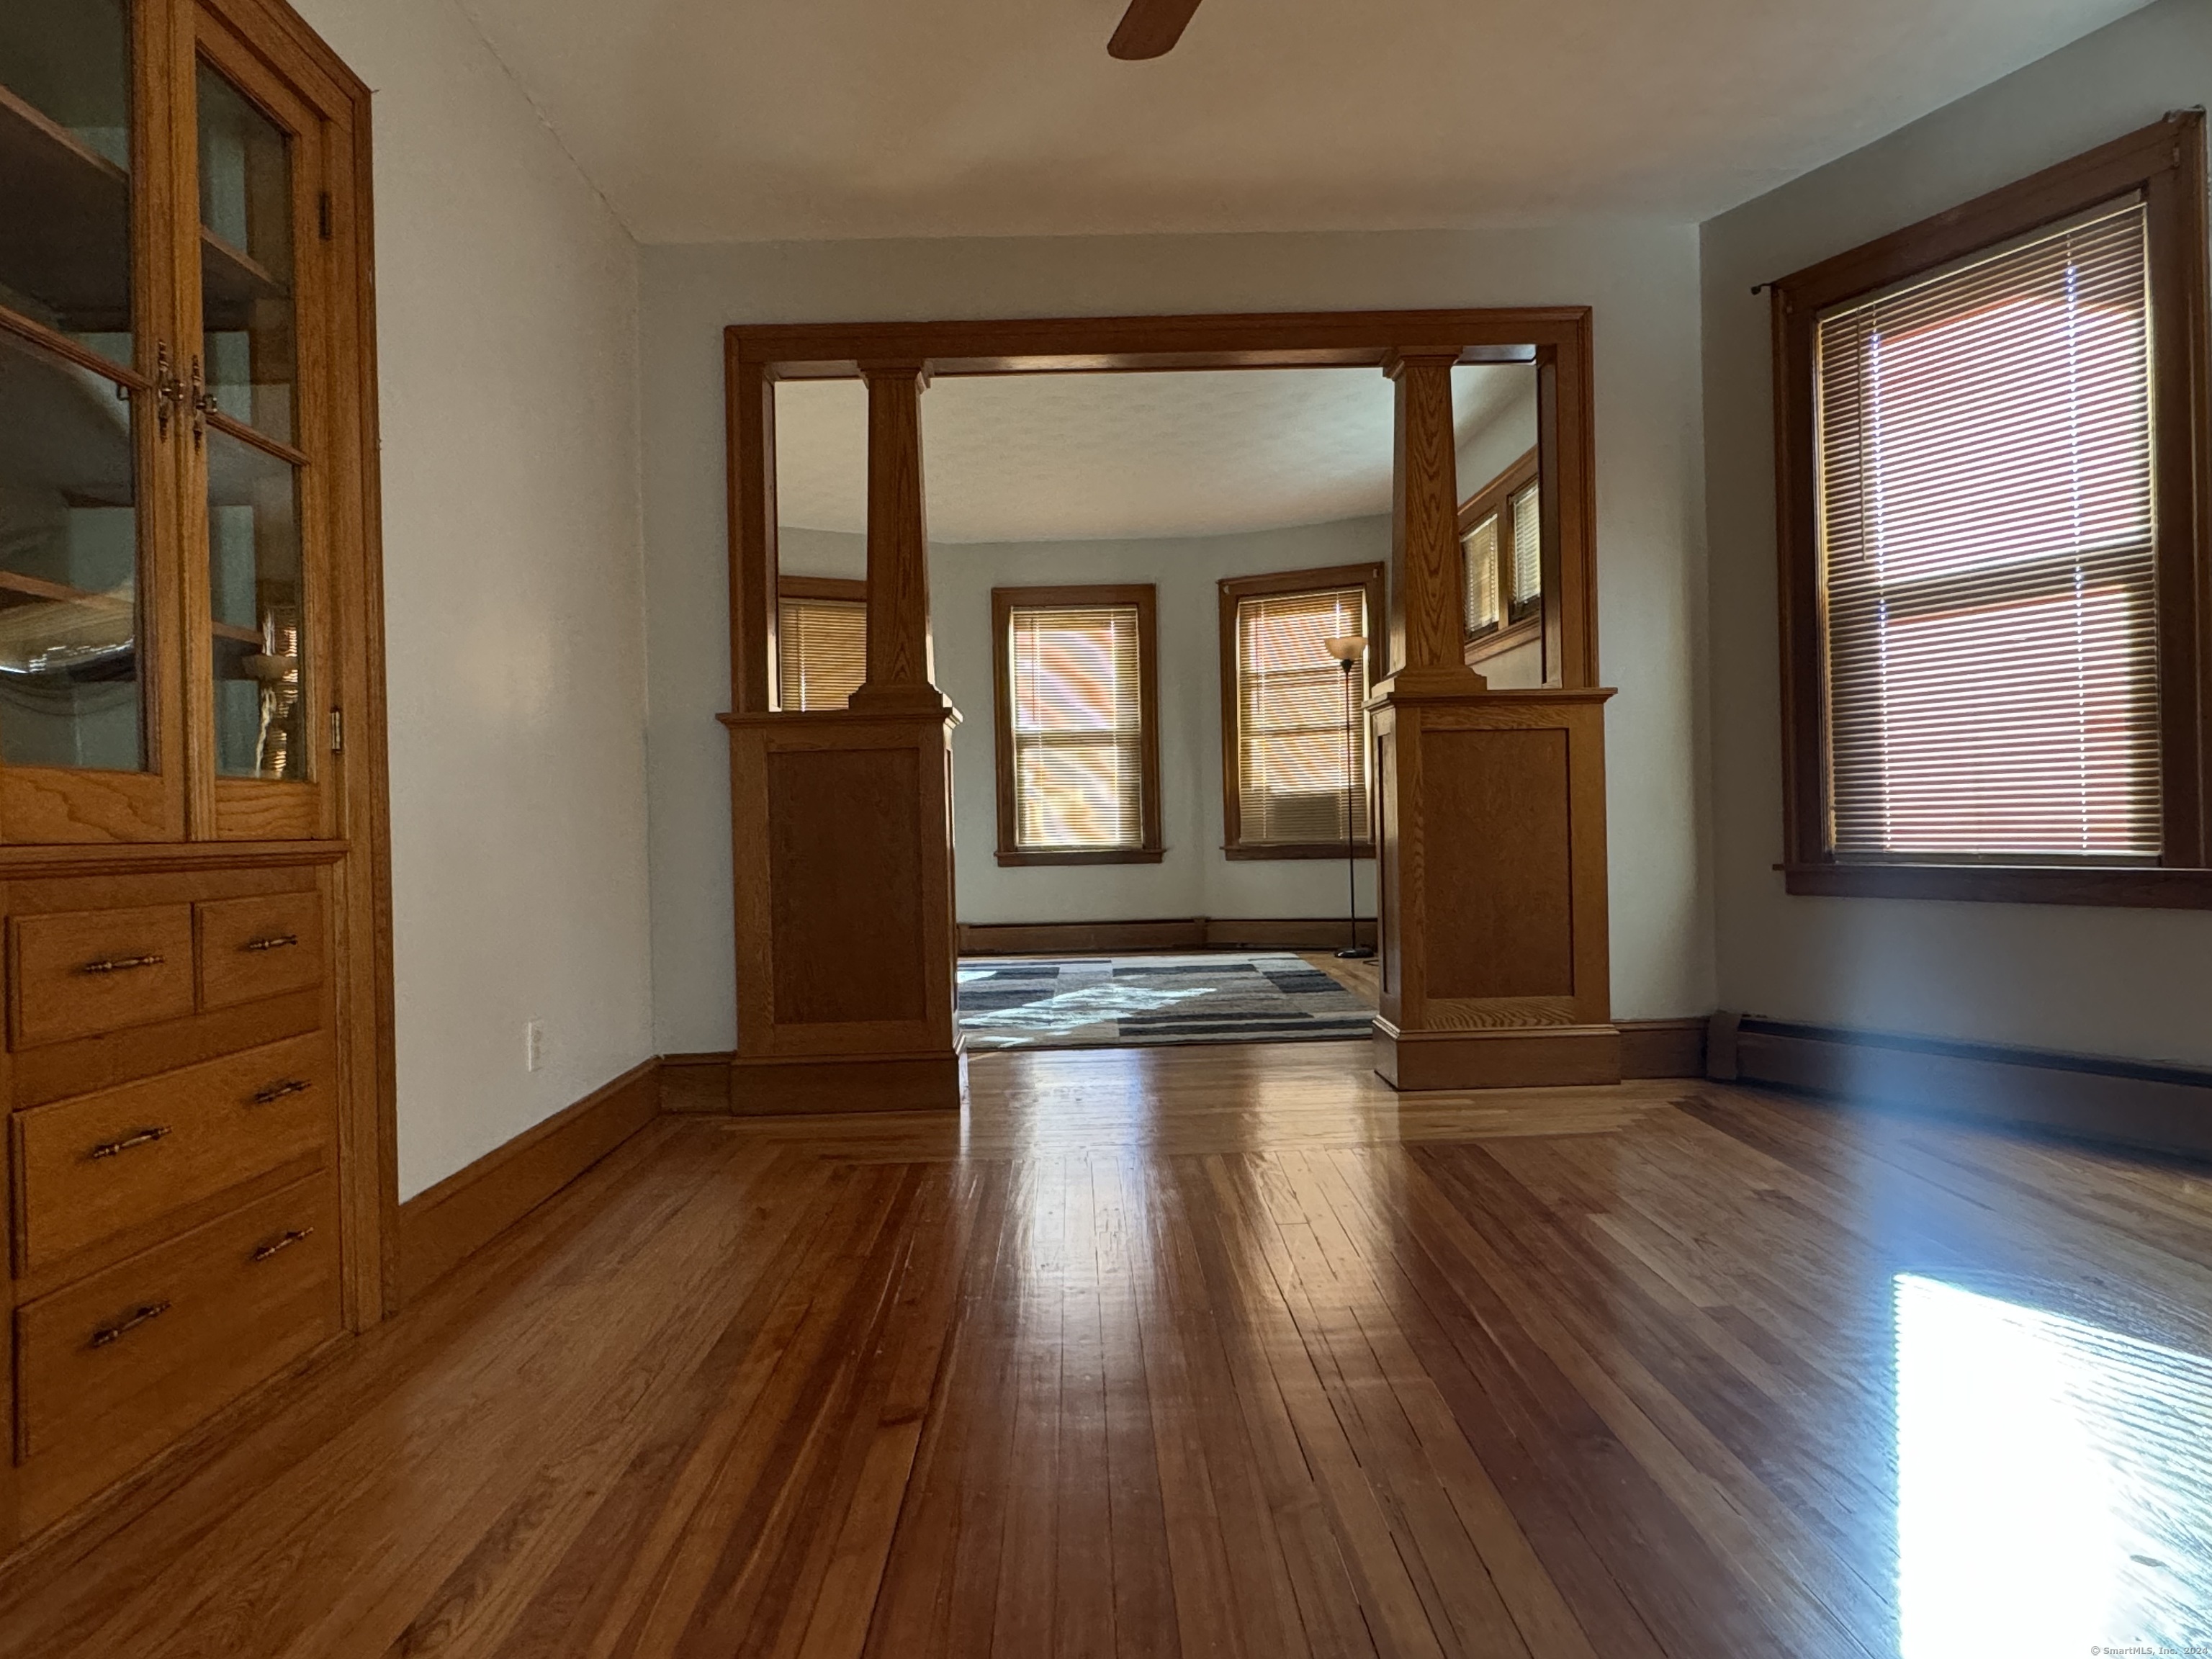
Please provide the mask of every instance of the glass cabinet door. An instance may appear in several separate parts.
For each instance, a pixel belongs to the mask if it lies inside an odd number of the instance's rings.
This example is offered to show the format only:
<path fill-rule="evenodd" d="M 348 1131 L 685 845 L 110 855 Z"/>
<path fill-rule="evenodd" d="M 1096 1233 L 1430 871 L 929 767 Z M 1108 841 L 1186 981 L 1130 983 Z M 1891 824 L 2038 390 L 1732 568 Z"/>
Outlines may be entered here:
<path fill-rule="evenodd" d="M 314 117 L 251 58 L 222 52 L 221 37 L 204 26 L 195 82 L 204 452 L 208 720 L 212 727 L 215 834 L 299 836 L 320 833 L 315 680 L 319 672 L 313 503 L 315 437 L 302 398 L 302 326 L 313 299 L 301 279 L 312 257 L 317 163 Z"/>
<path fill-rule="evenodd" d="M 177 831 L 178 800 L 153 776 L 141 570 L 150 537 L 146 488 L 174 410 L 140 343 L 145 304 L 133 263 L 136 190 L 134 14 L 127 0 L 5 0 L 0 6 L 0 837 L 9 841 L 158 839 Z"/>

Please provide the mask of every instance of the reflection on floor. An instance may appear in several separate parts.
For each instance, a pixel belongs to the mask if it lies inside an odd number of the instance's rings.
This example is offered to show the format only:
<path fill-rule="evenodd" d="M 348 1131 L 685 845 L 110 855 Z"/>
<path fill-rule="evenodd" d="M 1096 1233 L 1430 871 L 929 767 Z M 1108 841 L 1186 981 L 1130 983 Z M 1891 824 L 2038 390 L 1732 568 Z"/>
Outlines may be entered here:
<path fill-rule="evenodd" d="M 958 965 L 960 1025 L 970 1053 L 1005 1048 L 1109 1047 L 1257 1042 L 1337 1041 L 1367 1035 L 1375 1008 L 1349 988 L 1352 982 L 1292 952 L 1212 951 L 1112 957 L 963 958 Z"/>
<path fill-rule="evenodd" d="M 2052 1656 L 2206 1641 L 2205 1542 L 2211 1531 L 2212 1185 L 2200 1173 L 1697 1083 L 1400 1100 L 1360 1067 L 1358 1048 L 1311 1045 L 982 1055 L 964 1117 L 664 1121 L 307 1383 L 285 1413 L 116 1536 L 42 1556 L 0 1587 L 0 1651 L 55 1659 L 811 1656 L 1529 1656 L 1533 1659 L 1878 1659 Z"/>

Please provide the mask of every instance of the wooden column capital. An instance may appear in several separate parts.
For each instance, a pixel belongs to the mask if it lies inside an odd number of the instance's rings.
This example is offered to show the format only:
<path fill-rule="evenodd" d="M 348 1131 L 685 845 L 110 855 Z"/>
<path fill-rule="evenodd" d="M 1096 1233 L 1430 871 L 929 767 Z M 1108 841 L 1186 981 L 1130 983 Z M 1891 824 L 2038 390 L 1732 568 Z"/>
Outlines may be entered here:
<path fill-rule="evenodd" d="M 920 404 L 929 367 L 919 360 L 870 361 L 858 364 L 869 396 L 866 680 L 849 698 L 849 708 L 872 713 L 942 714 L 950 705 L 933 679 Z"/>
<path fill-rule="evenodd" d="M 1457 354 L 1393 352 L 1387 356 L 1382 368 L 1395 386 L 1390 605 L 1390 684 L 1407 689 L 1480 690 L 1487 681 L 1464 665 L 1455 450 L 1450 375 Z"/>

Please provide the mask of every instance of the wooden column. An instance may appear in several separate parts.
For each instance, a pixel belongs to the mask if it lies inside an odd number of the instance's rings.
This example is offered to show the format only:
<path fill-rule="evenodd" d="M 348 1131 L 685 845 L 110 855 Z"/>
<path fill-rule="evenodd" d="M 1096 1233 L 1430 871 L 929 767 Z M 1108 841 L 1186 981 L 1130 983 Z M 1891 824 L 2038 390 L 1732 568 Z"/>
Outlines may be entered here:
<path fill-rule="evenodd" d="M 1376 1025 L 1376 1070 L 1395 1087 L 1421 1090 L 1618 1082 L 1620 1039 L 1610 1018 L 1607 917 L 1602 690 L 1495 691 L 1463 662 L 1460 551 L 1449 356 L 1399 354 L 1384 364 L 1396 386 L 1389 672 L 1370 697 L 1377 817 L 1381 1005 Z"/>
<path fill-rule="evenodd" d="M 929 618 L 927 532 L 922 468 L 920 399 L 928 379 L 927 365 L 918 362 L 871 362 L 859 365 L 867 386 L 869 416 L 867 548 L 867 678 L 850 700 L 852 708 L 878 713 L 941 714 L 949 706 L 934 684 Z"/>
<path fill-rule="evenodd" d="M 932 681 L 919 398 L 927 374 L 921 362 L 863 363 L 870 403 L 867 678 L 845 710 L 771 713 L 747 707 L 724 717 L 731 739 L 738 1032 L 729 1095 L 733 1111 L 765 1112 L 957 1109 L 962 1095 L 962 1052 L 954 1014 L 955 952 L 949 726 L 959 718 Z"/>

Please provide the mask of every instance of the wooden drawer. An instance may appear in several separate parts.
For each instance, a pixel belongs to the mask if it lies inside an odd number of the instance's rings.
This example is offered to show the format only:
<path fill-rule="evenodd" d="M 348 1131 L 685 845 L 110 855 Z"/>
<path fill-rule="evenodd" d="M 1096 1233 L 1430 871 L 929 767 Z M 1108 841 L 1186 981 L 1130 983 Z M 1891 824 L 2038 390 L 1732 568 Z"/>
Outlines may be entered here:
<path fill-rule="evenodd" d="M 34 1529 L 148 1459 L 214 1412 L 337 1332 L 339 1322 L 335 1181 L 319 1173 L 21 1309 L 15 1314 L 17 1381 L 16 1447 L 27 1530 Z"/>
<path fill-rule="evenodd" d="M 193 1012 L 193 935 L 191 907 L 180 903 L 142 908 L 24 915 L 12 921 L 10 1005 L 15 1048 L 30 1048 L 185 1016 Z"/>
<path fill-rule="evenodd" d="M 15 1117 L 20 1272 L 34 1273 L 118 1233 L 181 1212 L 228 1188 L 327 1148 L 332 1135 L 335 1074 L 329 1040 L 319 1033 L 234 1054 L 131 1085 L 23 1111 Z"/>
<path fill-rule="evenodd" d="M 200 1007 L 215 1010 L 319 984 L 324 975 L 321 905 L 318 893 L 307 891 L 204 902 L 196 906 Z"/>

